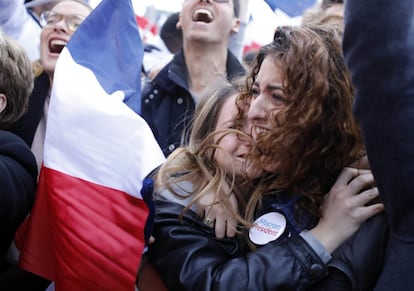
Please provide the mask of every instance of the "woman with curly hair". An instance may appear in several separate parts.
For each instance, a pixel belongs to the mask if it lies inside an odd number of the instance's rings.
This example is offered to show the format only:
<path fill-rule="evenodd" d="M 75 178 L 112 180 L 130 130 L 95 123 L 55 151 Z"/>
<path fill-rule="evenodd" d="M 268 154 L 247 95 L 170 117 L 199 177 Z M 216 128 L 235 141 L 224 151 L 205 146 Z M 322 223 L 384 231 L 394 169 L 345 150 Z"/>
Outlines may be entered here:
<path fill-rule="evenodd" d="M 257 56 L 256 63 L 247 79 L 247 86 L 237 102 L 249 107 L 248 116 L 251 126 L 250 132 L 255 142 L 249 160 L 257 167 L 263 168 L 266 172 L 251 198 L 247 210 L 248 218 L 252 218 L 261 199 L 268 196 L 289 199 L 296 199 L 295 212 L 301 212 L 312 217 L 322 218 L 320 208 L 326 194 L 332 186 L 343 168 L 364 156 L 364 150 L 360 130 L 352 112 L 354 97 L 353 87 L 341 53 L 340 30 L 319 26 L 310 26 L 306 28 L 296 28 L 282 27 L 277 29 L 272 43 L 263 47 Z"/>
<path fill-rule="evenodd" d="M 246 84 L 236 102 L 233 117 L 227 113 L 227 119 L 232 119 L 230 132 L 235 128 L 244 129 L 252 139 L 247 145 L 246 134 L 237 133 L 239 143 L 250 146 L 247 152 L 231 154 L 222 142 L 226 134 L 217 134 L 217 124 L 196 119 L 191 138 L 195 138 L 200 129 L 197 124 L 215 124 L 209 130 L 216 138 L 199 139 L 172 155 L 161 168 L 158 175 L 156 209 L 154 224 L 155 243 L 151 245 L 149 254 L 169 290 L 306 290 L 327 275 L 327 266 L 335 249 L 354 233 L 366 219 L 382 211 L 382 204 L 365 205 L 378 195 L 371 172 L 345 167 L 364 155 L 359 129 L 352 114 L 353 90 L 341 53 L 340 35 L 337 29 L 314 27 L 281 27 L 275 34 L 275 40 L 261 49 Z M 235 238 L 217 238 L 213 231 L 214 221 L 207 210 L 204 216 L 197 206 L 208 191 L 220 193 L 213 202 L 221 204 L 227 222 L 237 221 L 239 225 Z M 225 169 L 221 164 L 225 159 L 215 154 L 221 151 L 238 162 Z M 200 107 L 196 116 L 215 117 Z M 235 211 L 231 211 L 235 200 L 239 204 Z M 241 195 L 228 195 L 233 191 Z M 249 177 L 247 185 L 245 174 Z"/>

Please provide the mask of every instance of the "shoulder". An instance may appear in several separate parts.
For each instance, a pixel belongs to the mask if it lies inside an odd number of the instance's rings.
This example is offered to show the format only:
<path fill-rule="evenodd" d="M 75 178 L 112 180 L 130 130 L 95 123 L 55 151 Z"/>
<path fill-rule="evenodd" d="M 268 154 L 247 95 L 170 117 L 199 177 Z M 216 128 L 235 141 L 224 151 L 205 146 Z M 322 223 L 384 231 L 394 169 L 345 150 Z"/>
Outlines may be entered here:
<path fill-rule="evenodd" d="M 35 159 L 33 154 L 30 149 L 27 145 L 21 138 L 14 134 L 10 132 L 0 130 L 0 164 L 2 168 L 5 167 L 11 169 L 23 168 L 33 176 L 37 178 L 37 167 Z"/>
<path fill-rule="evenodd" d="M 4 148 L 8 148 L 10 144 L 11 145 L 15 145 L 19 146 L 21 144 L 30 150 L 25 144 L 23 140 L 15 134 L 4 130 L 0 130 L 0 150 Z"/>
<path fill-rule="evenodd" d="M 228 75 L 230 80 L 237 77 L 240 77 L 246 74 L 246 71 L 244 67 L 241 63 L 230 50 L 228 50 L 227 61 L 227 65 L 226 63 Z"/>
<path fill-rule="evenodd" d="M 166 189 L 162 189 L 158 194 L 160 198 L 168 201 L 176 203 L 185 207 L 190 204 L 190 203 L 192 199 L 192 195 L 188 196 L 189 195 L 185 193 L 191 193 L 193 188 L 192 184 L 188 182 L 182 182 L 178 184 L 177 184 L 174 190 L 178 193 L 182 193 L 183 197 L 180 197 L 172 193 Z"/>

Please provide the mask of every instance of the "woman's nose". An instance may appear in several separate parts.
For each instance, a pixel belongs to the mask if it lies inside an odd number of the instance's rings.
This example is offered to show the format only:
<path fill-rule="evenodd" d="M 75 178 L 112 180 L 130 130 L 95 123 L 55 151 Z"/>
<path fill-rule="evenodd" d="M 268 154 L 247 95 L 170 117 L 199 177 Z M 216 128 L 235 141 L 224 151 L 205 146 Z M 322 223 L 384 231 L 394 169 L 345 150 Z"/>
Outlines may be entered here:
<path fill-rule="evenodd" d="M 259 95 L 251 101 L 248 113 L 248 119 L 250 122 L 256 120 L 261 120 L 265 119 L 267 112 L 266 105 L 261 95 Z"/>

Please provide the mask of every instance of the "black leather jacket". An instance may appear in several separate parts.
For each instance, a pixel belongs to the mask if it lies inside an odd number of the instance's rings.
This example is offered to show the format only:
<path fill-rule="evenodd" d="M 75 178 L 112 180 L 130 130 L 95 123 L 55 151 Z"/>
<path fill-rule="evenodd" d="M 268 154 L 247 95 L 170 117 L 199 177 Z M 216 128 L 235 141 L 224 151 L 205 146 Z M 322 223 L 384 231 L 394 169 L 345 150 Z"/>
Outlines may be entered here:
<path fill-rule="evenodd" d="M 386 250 L 389 240 L 389 226 L 385 214 L 380 214 L 363 223 L 357 232 L 334 252 L 332 260 L 328 264 L 329 275 L 312 287 L 312 290 L 341 291 L 363 291 L 374 290 L 378 279 L 383 269 Z"/>
<path fill-rule="evenodd" d="M 177 218 L 183 209 L 182 205 L 166 200 L 156 200 L 156 211 L 154 223 L 154 235 L 156 242 L 149 247 L 149 254 L 169 290 L 247 290 L 308 290 L 311 285 L 321 279 L 326 273 L 326 267 L 321 259 L 302 237 L 297 235 L 281 241 L 277 240 L 269 243 L 253 252 L 249 250 L 243 239 L 217 239 L 212 229 L 206 226 L 195 212 L 189 210 L 184 213 L 182 222 Z"/>

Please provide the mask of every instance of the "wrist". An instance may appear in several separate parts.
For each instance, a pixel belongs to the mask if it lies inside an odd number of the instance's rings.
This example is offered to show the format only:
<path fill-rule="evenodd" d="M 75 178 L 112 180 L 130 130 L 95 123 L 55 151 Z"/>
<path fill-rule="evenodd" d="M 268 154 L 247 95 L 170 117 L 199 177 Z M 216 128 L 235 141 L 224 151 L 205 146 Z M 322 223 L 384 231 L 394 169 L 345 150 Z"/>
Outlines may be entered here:
<path fill-rule="evenodd" d="M 326 230 L 322 227 L 318 225 L 316 227 L 310 230 L 310 232 L 321 244 L 331 255 L 340 244 L 339 240 L 338 239 L 334 234 L 332 230 Z"/>
<path fill-rule="evenodd" d="M 311 232 L 307 230 L 303 230 L 299 235 L 305 240 L 320 258 L 323 263 L 327 264 L 332 258 L 331 254 L 328 251 L 321 243 Z"/>

